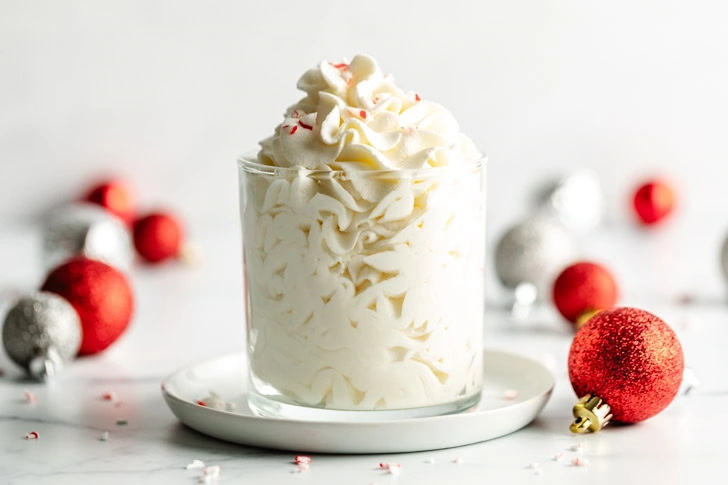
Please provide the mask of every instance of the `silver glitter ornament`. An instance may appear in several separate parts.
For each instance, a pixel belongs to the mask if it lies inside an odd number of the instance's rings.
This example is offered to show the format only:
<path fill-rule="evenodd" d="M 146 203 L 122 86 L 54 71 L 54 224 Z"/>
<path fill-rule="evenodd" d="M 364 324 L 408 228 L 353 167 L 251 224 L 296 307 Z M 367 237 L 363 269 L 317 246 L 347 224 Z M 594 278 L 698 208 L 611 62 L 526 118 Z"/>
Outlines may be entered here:
<path fill-rule="evenodd" d="M 73 307 L 66 300 L 55 294 L 44 292 L 39 292 L 19 299 L 6 315 L 2 330 L 3 344 L 9 357 L 36 379 L 42 380 L 51 377 L 60 371 L 64 363 L 74 358 L 80 349 L 82 334 L 80 319 Z"/>
<path fill-rule="evenodd" d="M 536 202 L 539 209 L 545 211 L 549 215 L 555 218 L 569 229 L 581 232 L 589 231 L 599 225 L 604 215 L 604 198 L 598 178 L 590 172 L 579 172 L 565 177 L 546 186 L 539 191 Z"/>
<path fill-rule="evenodd" d="M 126 272 L 130 267 L 135 255 L 130 231 L 122 221 L 98 206 L 80 203 L 68 206 L 53 213 L 44 226 L 43 235 L 43 258 L 46 269 L 50 270 L 70 258 L 81 255 L 104 262 Z"/>
<path fill-rule="evenodd" d="M 535 298 L 534 290 L 542 298 L 559 272 L 578 257 L 578 245 L 573 235 L 559 223 L 546 217 L 539 216 L 527 220 L 513 226 L 504 233 L 497 244 L 495 252 L 495 270 L 502 284 L 512 290 L 527 288 L 531 291 L 518 291 L 526 295 L 531 301 L 522 303 L 531 304 Z"/>

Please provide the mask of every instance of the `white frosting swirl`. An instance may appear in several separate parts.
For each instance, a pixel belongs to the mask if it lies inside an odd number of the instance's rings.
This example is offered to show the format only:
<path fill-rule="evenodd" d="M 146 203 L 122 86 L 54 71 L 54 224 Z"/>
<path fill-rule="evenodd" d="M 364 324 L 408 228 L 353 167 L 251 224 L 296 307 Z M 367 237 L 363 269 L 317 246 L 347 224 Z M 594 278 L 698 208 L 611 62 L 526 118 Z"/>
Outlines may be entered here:
<path fill-rule="evenodd" d="M 295 403 L 345 410 L 398 409 L 439 405 L 468 400 L 479 393 L 482 381 L 485 198 L 483 170 L 478 152 L 468 138 L 460 134 L 453 116 L 439 105 L 398 89 L 370 57 L 358 56 L 349 64 L 323 64 L 303 75 L 298 86 L 308 94 L 290 110 L 274 136 L 263 141 L 258 163 L 296 169 L 263 171 L 259 165 L 242 165 L 241 204 L 248 311 L 249 358 L 254 387 L 264 394 L 272 388 Z M 412 173 L 403 169 L 423 168 Z"/>
<path fill-rule="evenodd" d="M 277 127 L 274 135 L 262 141 L 259 162 L 268 165 L 314 169 L 374 170 L 435 167 L 472 162 L 480 156 L 471 140 L 459 132 L 458 124 L 450 112 L 437 103 L 423 99 L 415 92 L 405 92 L 396 86 L 391 75 L 384 75 L 373 58 L 358 54 L 351 62 L 335 64 L 323 62 L 303 75 L 297 85 L 307 95 L 287 110 L 284 121 Z"/>

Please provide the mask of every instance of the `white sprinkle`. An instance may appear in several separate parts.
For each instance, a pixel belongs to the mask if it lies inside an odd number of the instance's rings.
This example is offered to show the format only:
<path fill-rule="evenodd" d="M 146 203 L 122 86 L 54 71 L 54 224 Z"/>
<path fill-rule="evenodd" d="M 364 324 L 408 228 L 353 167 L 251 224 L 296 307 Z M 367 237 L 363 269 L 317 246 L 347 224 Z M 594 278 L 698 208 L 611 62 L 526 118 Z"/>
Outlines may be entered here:
<path fill-rule="evenodd" d="M 432 458 L 429 458 L 425 460 L 424 463 L 429 464 L 434 464 L 435 462 L 436 461 Z"/>
<path fill-rule="evenodd" d="M 203 469 L 203 475 L 206 476 L 213 478 L 218 478 L 220 473 L 220 467 L 218 466 L 208 466 L 204 468 Z"/>
<path fill-rule="evenodd" d="M 527 468 L 535 470 L 541 468 L 541 464 L 538 462 L 534 462 L 530 464 L 529 464 Z"/>
<path fill-rule="evenodd" d="M 582 443 L 578 443 L 570 447 L 571 452 L 572 451 L 580 454 L 583 453 L 583 445 Z"/>
<path fill-rule="evenodd" d="M 98 440 L 103 442 L 108 441 L 109 437 L 109 432 L 104 432 L 99 436 Z"/>
<path fill-rule="evenodd" d="M 507 400 L 512 400 L 516 399 L 519 395 L 519 391 L 512 389 L 507 389 L 503 394 L 503 398 Z"/>
<path fill-rule="evenodd" d="M 189 470 L 192 469 L 204 468 L 204 462 L 198 459 L 193 459 L 190 463 L 186 465 L 185 469 Z"/>
<path fill-rule="evenodd" d="M 205 475 L 198 477 L 198 483 L 201 484 L 210 484 L 213 478 L 209 476 L 203 476 Z"/>
<path fill-rule="evenodd" d="M 26 389 L 25 391 L 24 389 L 24 396 L 27 402 L 31 404 L 33 404 L 37 403 L 37 396 L 33 393 L 30 391 Z"/>
<path fill-rule="evenodd" d="M 589 465 L 589 461 L 583 458 L 577 457 L 572 460 L 572 465 L 578 467 L 588 467 Z"/>
<path fill-rule="evenodd" d="M 561 462 L 562 462 L 564 457 L 564 453 L 562 452 L 560 452 L 555 455 L 554 454 L 553 460 L 560 463 Z"/>
<path fill-rule="evenodd" d="M 537 468 L 539 469 L 534 470 L 534 475 L 538 475 L 539 476 L 543 475 L 543 472 L 541 468 Z"/>
<path fill-rule="evenodd" d="M 399 464 L 395 465 L 390 466 L 390 468 L 388 470 L 389 474 L 394 475 L 399 475 L 401 470 L 401 468 Z"/>
<path fill-rule="evenodd" d="M 453 459 L 453 463 L 459 464 L 463 463 L 463 458 L 461 457 L 455 457 L 457 458 Z"/>

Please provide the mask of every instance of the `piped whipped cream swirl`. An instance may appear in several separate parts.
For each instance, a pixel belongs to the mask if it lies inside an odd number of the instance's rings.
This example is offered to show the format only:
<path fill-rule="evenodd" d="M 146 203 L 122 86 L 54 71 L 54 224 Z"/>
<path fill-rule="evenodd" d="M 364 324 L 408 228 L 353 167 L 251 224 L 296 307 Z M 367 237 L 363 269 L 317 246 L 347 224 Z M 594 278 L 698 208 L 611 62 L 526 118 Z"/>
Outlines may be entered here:
<path fill-rule="evenodd" d="M 247 299 L 249 360 L 253 387 L 266 396 L 274 388 L 278 398 L 305 405 L 342 410 L 393 410 L 444 405 L 476 398 L 482 386 L 485 196 L 481 157 L 471 141 L 461 133 L 452 115 L 441 106 L 395 87 L 391 76 L 383 75 L 373 58 L 358 55 L 349 63 L 323 63 L 304 74 L 297 86 L 308 94 L 290 109 L 272 137 L 264 140 L 256 162 L 295 170 L 263 171 L 243 165 L 241 203 Z"/>
<path fill-rule="evenodd" d="M 303 75 L 296 86 L 307 95 L 287 110 L 284 121 L 276 128 L 274 135 L 262 141 L 259 162 L 268 165 L 312 169 L 375 170 L 427 168 L 467 163 L 478 159 L 480 155 L 470 139 L 459 132 L 459 126 L 452 114 L 439 104 L 425 99 L 415 92 L 405 92 L 394 84 L 393 76 L 382 72 L 374 59 L 364 55 L 356 55 L 350 63 L 343 62 L 338 64 L 323 62 Z"/>

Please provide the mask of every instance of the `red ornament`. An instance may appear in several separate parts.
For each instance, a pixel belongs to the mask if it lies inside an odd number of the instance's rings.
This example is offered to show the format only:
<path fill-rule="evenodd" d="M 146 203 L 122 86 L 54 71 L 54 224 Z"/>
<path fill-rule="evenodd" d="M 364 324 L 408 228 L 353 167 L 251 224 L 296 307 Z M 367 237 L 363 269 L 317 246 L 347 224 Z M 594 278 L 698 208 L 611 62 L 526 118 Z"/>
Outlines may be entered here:
<path fill-rule="evenodd" d="M 674 191 L 670 185 L 664 181 L 656 180 L 652 180 L 640 186 L 634 195 L 633 200 L 633 206 L 635 211 L 641 222 L 645 225 L 652 225 L 661 221 L 673 211 L 676 199 Z"/>
<path fill-rule="evenodd" d="M 597 431 L 611 419 L 624 423 L 637 423 L 658 414 L 672 402 L 680 387 L 684 368 L 684 360 L 681 345 L 672 329 L 660 319 L 649 312 L 632 308 L 620 308 L 602 312 L 591 318 L 577 333 L 571 345 L 568 362 L 569 375 L 573 389 L 581 399 L 574 409 L 576 420 L 572 427 L 573 432 Z"/>
<path fill-rule="evenodd" d="M 134 225 L 134 243 L 139 255 L 149 263 L 158 263 L 179 256 L 183 237 L 183 232 L 180 224 L 176 218 L 170 214 L 160 213 L 153 213 L 138 220 Z"/>
<path fill-rule="evenodd" d="M 42 291 L 49 291 L 57 294 L 69 301 L 79 315 L 82 325 L 83 337 L 79 355 L 94 354 L 102 351 L 114 342 L 126 329 L 132 317 L 134 304 L 132 290 L 127 279 L 122 273 L 110 266 L 99 261 L 79 257 L 70 260 L 57 268 L 50 273 L 42 287 Z"/>
<path fill-rule="evenodd" d="M 111 180 L 99 184 L 92 188 L 83 199 L 88 202 L 94 203 L 103 207 L 111 213 L 118 217 L 128 224 L 133 222 L 135 206 L 134 196 L 131 187 L 125 182 L 121 180 Z"/>
<path fill-rule="evenodd" d="M 616 305 L 618 297 L 618 290 L 616 282 L 610 271 L 601 265 L 589 262 L 578 262 L 567 267 L 555 280 L 553 288 L 553 299 L 556 307 L 563 317 L 575 324 L 583 315 L 600 310 L 607 310 L 612 308 Z"/>

